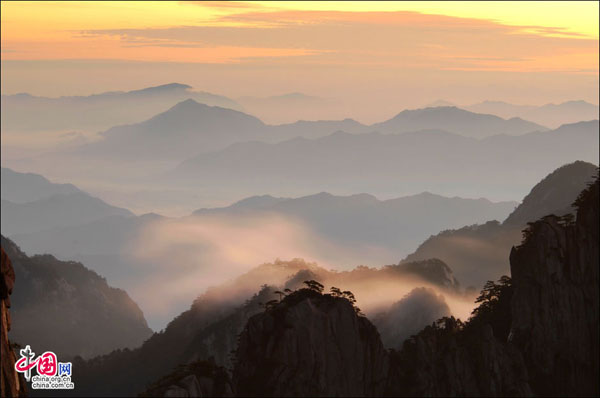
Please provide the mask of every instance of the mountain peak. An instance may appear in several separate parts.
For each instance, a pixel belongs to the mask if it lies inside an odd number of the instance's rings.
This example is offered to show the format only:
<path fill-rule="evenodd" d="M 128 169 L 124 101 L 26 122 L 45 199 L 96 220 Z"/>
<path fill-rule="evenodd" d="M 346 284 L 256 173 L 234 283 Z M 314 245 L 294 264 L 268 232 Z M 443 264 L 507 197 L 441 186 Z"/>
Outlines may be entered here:
<path fill-rule="evenodd" d="M 460 135 L 473 138 L 483 138 L 501 134 L 520 135 L 536 131 L 546 131 L 547 127 L 521 119 L 506 120 L 495 115 L 474 112 L 453 106 L 440 106 L 417 109 L 405 109 L 389 120 L 370 126 L 384 132 L 403 133 L 434 129 L 441 130 Z"/>
<path fill-rule="evenodd" d="M 278 96 L 274 96 L 271 98 L 277 98 L 286 99 L 284 98 L 291 99 L 313 99 L 317 98 L 315 97 L 298 92 L 291 92 L 293 93 L 289 93 Z"/>
<path fill-rule="evenodd" d="M 426 105 L 425 108 L 438 107 L 453 107 L 456 105 L 453 103 L 445 100 L 439 99 L 441 100 L 437 100 L 431 103 Z"/>
<path fill-rule="evenodd" d="M 174 105 L 171 109 L 175 109 L 187 107 L 201 106 L 205 107 L 208 105 L 202 104 L 191 98 L 181 101 Z"/>
<path fill-rule="evenodd" d="M 542 217 L 553 213 L 558 216 L 573 212 L 572 204 L 574 199 L 597 174 L 598 168 L 593 164 L 582 161 L 577 161 L 560 167 L 548 175 L 541 181 L 533 187 L 530 193 L 524 198 L 522 202 L 508 217 L 504 222 L 505 225 L 524 226 L 527 222 L 534 221 Z"/>
<path fill-rule="evenodd" d="M 149 87 L 137 90 L 130 91 L 129 93 L 141 93 L 156 92 L 160 92 L 180 90 L 187 90 L 193 88 L 190 86 L 185 84 L 175 83 L 170 83 L 161 85 Z"/>

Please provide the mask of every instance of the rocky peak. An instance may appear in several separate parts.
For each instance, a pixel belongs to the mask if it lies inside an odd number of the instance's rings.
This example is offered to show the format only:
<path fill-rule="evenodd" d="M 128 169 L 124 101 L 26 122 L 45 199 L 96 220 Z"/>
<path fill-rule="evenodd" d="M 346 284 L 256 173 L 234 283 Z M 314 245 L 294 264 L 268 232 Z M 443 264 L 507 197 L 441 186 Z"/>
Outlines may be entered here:
<path fill-rule="evenodd" d="M 511 268 L 514 284 L 514 296 L 512 302 L 512 324 L 510 340 L 522 352 L 530 373 L 532 389 L 540 395 L 596 396 L 600 390 L 598 376 L 599 372 L 598 359 L 600 355 L 598 342 L 599 332 L 599 258 L 598 179 L 580 195 L 575 204 L 578 209 L 575 223 L 572 217 L 548 216 L 534 223 L 526 230 L 523 244 L 513 249 L 510 256 Z"/>
<path fill-rule="evenodd" d="M 289 295 L 266 311 L 251 318 L 240 336 L 234 373 L 237 395 L 242 396 L 376 396 L 383 394 L 387 370 L 387 355 L 376 329 L 367 318 L 359 315 L 351 302 L 344 298 L 321 293 L 310 289 L 301 289 Z"/>
<path fill-rule="evenodd" d="M 525 226 L 527 222 L 534 221 L 549 214 L 553 214 L 560 216 L 574 212 L 573 201 L 578 195 L 594 177 L 597 173 L 598 168 L 593 164 L 581 161 L 577 161 L 572 163 L 565 165 L 555 170 L 534 186 L 529 194 L 524 198 L 522 202 L 508 217 L 504 222 L 504 225 L 519 227 Z"/>
<path fill-rule="evenodd" d="M 406 262 L 402 262 L 395 266 L 390 267 L 392 268 L 396 268 L 398 272 L 403 272 L 409 274 L 414 274 L 419 276 L 428 281 L 440 286 L 452 289 L 459 289 L 460 285 L 457 279 L 454 277 L 452 269 L 444 262 L 437 258 L 433 258 L 425 260 Z"/>

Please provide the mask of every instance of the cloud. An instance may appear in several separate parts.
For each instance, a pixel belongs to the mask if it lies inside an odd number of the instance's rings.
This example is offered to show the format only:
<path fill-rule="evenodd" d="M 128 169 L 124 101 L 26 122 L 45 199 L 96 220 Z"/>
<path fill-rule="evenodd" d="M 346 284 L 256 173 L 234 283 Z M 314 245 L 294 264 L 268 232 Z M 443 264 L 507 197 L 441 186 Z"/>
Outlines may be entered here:
<path fill-rule="evenodd" d="M 566 33 L 557 27 L 509 26 L 485 20 L 422 14 L 414 12 L 262 11 L 224 15 L 218 20 L 226 25 L 219 24 L 140 29 L 111 29 L 82 31 L 77 34 L 117 38 L 122 46 L 131 47 L 230 49 L 229 54 L 221 57 L 223 62 L 232 61 L 256 62 L 262 59 L 295 57 L 294 63 L 311 65 L 378 66 L 453 70 L 467 69 L 521 71 L 581 70 L 596 66 L 590 58 L 597 57 L 597 40 L 586 38 L 576 34 Z M 573 58 L 572 54 L 590 54 L 586 57 Z M 535 32 L 553 33 L 553 36 L 541 36 Z"/>
<path fill-rule="evenodd" d="M 205 8 L 216 9 L 230 10 L 235 9 L 243 10 L 250 9 L 263 9 L 267 7 L 257 3 L 236 1 L 184 1 L 186 2 L 179 2 L 186 5 L 195 5 L 205 7 Z"/>
<path fill-rule="evenodd" d="M 327 241 L 308 228 L 298 219 L 267 213 L 260 216 L 238 215 L 203 215 L 174 220 L 162 220 L 149 224 L 134 240 L 127 252 L 131 253 L 135 263 L 147 268 L 146 277 L 139 280 L 134 287 L 128 289 L 145 311 L 154 317 L 167 314 L 172 315 L 174 309 L 185 309 L 196 296 L 209 287 L 223 283 L 267 261 L 277 258 L 303 258 L 309 261 L 315 261 L 325 268 L 338 268 L 358 265 L 356 261 L 374 259 L 393 259 L 397 257 L 380 248 L 366 245 L 359 245 L 353 248 L 341 247 Z"/>

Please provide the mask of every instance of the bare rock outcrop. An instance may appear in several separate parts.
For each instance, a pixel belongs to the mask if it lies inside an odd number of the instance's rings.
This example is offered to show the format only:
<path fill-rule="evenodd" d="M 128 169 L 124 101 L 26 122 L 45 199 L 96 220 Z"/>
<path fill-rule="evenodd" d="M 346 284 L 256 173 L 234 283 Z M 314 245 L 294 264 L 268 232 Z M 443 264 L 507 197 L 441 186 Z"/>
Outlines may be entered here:
<path fill-rule="evenodd" d="M 308 289 L 302 289 L 289 295 L 272 308 L 251 318 L 240 336 L 233 376 L 236 387 L 236 393 L 240 396 L 379 396 L 384 392 L 388 363 L 388 357 L 376 329 L 367 318 L 361 316 L 351 302 L 344 298 L 321 293 Z"/>
<path fill-rule="evenodd" d="M 436 324 L 427 327 L 416 336 L 406 342 L 401 352 L 392 352 L 389 382 L 386 396 L 419 396 L 442 397 L 469 396 L 532 396 L 523 359 L 515 347 L 503 343 L 496 338 L 490 325 L 474 326 L 465 325 L 452 317 L 442 319 Z"/>
<path fill-rule="evenodd" d="M 598 180 L 583 192 L 575 203 L 578 209 L 575 221 L 570 218 L 550 216 L 531 224 L 522 245 L 513 249 L 510 257 L 514 286 L 514 295 L 512 303 L 512 326 L 510 339 L 521 351 L 529 370 L 531 386 L 537 395 L 572 396 L 596 396 L 600 393 L 599 376 L 599 245 Z"/>
<path fill-rule="evenodd" d="M 1 347 L 1 372 L 0 391 L 2 397 L 10 397 L 25 396 L 25 382 L 22 376 L 16 372 L 14 367 L 16 359 L 7 335 L 11 328 L 10 307 L 10 295 L 13 289 L 15 281 L 15 274 L 10 260 L 4 250 L 0 248 L 1 254 L 0 296 L 1 337 L 0 345 Z"/>

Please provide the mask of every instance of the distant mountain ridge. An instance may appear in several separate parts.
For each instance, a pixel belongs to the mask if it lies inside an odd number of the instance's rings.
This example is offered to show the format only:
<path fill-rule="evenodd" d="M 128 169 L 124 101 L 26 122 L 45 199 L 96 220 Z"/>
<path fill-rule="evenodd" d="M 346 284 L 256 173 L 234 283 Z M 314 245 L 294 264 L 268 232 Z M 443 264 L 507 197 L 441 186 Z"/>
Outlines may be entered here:
<path fill-rule="evenodd" d="M 599 106 L 580 100 L 568 101 L 562 103 L 556 104 L 551 103 L 539 106 L 525 105 L 517 105 L 501 101 L 486 101 L 468 106 L 464 108 L 474 112 L 487 113 L 493 114 L 504 118 L 519 117 L 553 128 L 559 127 L 560 125 L 582 121 L 594 120 L 599 118 Z"/>
<path fill-rule="evenodd" d="M 49 197 L 56 194 L 68 194 L 81 192 L 78 188 L 71 184 L 59 184 L 51 182 L 41 175 L 32 173 L 23 173 L 17 172 L 9 168 L 1 167 L 0 190 L 2 199 L 17 203 L 24 203 L 31 202 Z"/>
<path fill-rule="evenodd" d="M 11 235 L 43 231 L 48 229 L 72 226 L 83 224 L 111 216 L 117 216 L 130 217 L 134 215 L 129 210 L 112 206 L 97 198 L 91 196 L 70 184 L 54 184 L 38 174 L 16 172 L 10 169 L 2 168 L 1 230 L 3 235 Z"/>
<path fill-rule="evenodd" d="M 135 215 L 128 210 L 109 205 L 104 202 L 85 193 L 58 194 L 51 197 L 28 203 L 15 203 L 2 199 L 1 204 L 2 218 L 1 227 L 4 234 L 15 234 L 36 232 L 48 229 L 72 226 L 88 223 L 108 216 L 122 216 L 129 217 Z"/>
<path fill-rule="evenodd" d="M 125 92 L 121 91 L 108 92 L 86 96 L 65 96 L 57 98 L 39 97 L 28 94 L 2 95 L 1 99 L 2 121 L 2 133 L 9 132 L 70 131 L 76 130 L 93 131 L 105 130 L 113 126 L 142 121 L 172 106 L 176 103 L 190 98 L 202 103 L 236 109 L 243 109 L 238 103 L 226 97 L 205 92 L 192 91 L 192 86 L 176 83 L 172 83 Z M 31 118 L 31 114 L 36 114 L 35 118 Z"/>
<path fill-rule="evenodd" d="M 111 157 L 124 157 L 170 159 L 179 159 L 192 156 L 199 153 L 222 149 L 230 145 L 248 141 L 279 142 L 297 137 L 308 138 L 321 138 L 337 131 L 357 134 L 377 131 L 394 134 L 437 129 L 464 136 L 482 138 L 499 134 L 520 135 L 536 131 L 546 131 L 546 127 L 517 118 L 505 120 L 496 116 L 477 114 L 454 107 L 442 107 L 403 111 L 388 121 L 367 126 L 350 119 L 338 120 L 299 121 L 290 124 L 268 125 L 253 116 L 235 110 L 201 104 L 191 98 L 178 103 L 167 110 L 145 121 L 136 124 L 116 126 L 102 133 L 103 140 L 89 144 L 79 151 L 84 154 L 93 154 Z"/>
<path fill-rule="evenodd" d="M 277 143 L 250 142 L 234 144 L 222 150 L 200 154 L 185 161 L 162 177 L 166 184 L 185 186 L 195 182 L 217 190 L 221 181 L 230 181 L 241 196 L 246 192 L 273 192 L 273 186 L 297 196 L 314 191 L 368 192 L 379 195 L 393 192 L 394 181 L 402 181 L 402 185 L 414 192 L 431 190 L 433 186 L 453 189 L 445 195 L 479 195 L 492 196 L 488 192 L 506 195 L 510 192 L 518 192 L 519 197 L 549 171 L 576 159 L 597 162 L 598 134 L 598 120 L 567 125 L 551 131 L 530 133 L 518 136 L 498 135 L 478 140 L 439 130 L 427 130 L 398 134 L 369 133 L 365 134 L 351 134 L 339 132 L 317 139 L 297 138 Z"/>
<path fill-rule="evenodd" d="M 494 115 L 477 113 L 451 106 L 440 106 L 413 110 L 404 110 L 391 119 L 383 122 L 374 124 L 370 126 L 372 130 L 394 133 L 400 133 L 431 129 L 437 129 L 469 137 L 482 138 L 500 134 L 519 135 L 536 131 L 547 131 L 547 127 L 515 117 L 506 120 Z"/>
<path fill-rule="evenodd" d="M 445 225 L 460 225 L 461 220 L 483 220 L 491 218 L 502 219 L 516 206 L 516 202 L 503 202 L 493 203 L 486 199 L 476 199 L 450 198 L 426 192 L 414 195 L 381 201 L 369 194 L 358 194 L 347 196 L 339 196 L 322 192 L 317 194 L 294 198 L 278 198 L 268 195 L 246 198 L 226 208 L 203 209 L 193 212 L 195 216 L 216 214 L 223 215 L 245 215 L 278 214 L 306 224 L 314 233 L 318 233 L 324 238 L 344 245 L 359 244 L 386 248 L 393 251 L 404 251 L 417 244 L 435 231 L 446 229 Z"/>
<path fill-rule="evenodd" d="M 95 155 L 120 158 L 154 158 L 163 159 L 184 157 L 196 153 L 224 147 L 236 142 L 256 139 L 261 140 L 267 138 L 266 125 L 257 118 L 235 110 L 202 104 L 192 99 L 187 99 L 141 123 L 113 127 L 102 133 L 104 139 L 74 150 L 76 154 Z"/>

